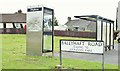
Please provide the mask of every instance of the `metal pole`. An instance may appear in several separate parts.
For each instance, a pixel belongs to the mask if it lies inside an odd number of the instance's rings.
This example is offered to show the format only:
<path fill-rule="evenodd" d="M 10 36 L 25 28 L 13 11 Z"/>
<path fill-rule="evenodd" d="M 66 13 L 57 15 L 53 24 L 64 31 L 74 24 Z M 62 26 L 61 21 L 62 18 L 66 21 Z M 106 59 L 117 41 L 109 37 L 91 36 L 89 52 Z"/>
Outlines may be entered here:
<path fill-rule="evenodd" d="M 62 65 L 62 56 L 61 45 L 61 39 L 60 41 L 60 65 Z"/>
<path fill-rule="evenodd" d="M 113 50 L 114 48 L 114 21 L 113 23 Z"/>
<path fill-rule="evenodd" d="M 104 71 L 104 52 L 102 55 L 102 71 Z"/>
<path fill-rule="evenodd" d="M 96 18 L 96 42 L 98 39 L 97 35 L 98 37 L 97 31 L 98 33 L 98 15 Z"/>
<path fill-rule="evenodd" d="M 54 56 L 54 10 L 52 10 L 52 56 Z"/>
<path fill-rule="evenodd" d="M 107 51 L 107 39 L 108 41 L 107 36 L 107 21 L 106 24 L 106 39 L 105 43 L 106 41 L 105 47 L 105 51 Z"/>
<path fill-rule="evenodd" d="M 43 18 L 42 16 L 43 21 L 42 26 L 42 55 L 44 52 L 44 7 L 42 7 L 43 13 L 42 11 Z"/>

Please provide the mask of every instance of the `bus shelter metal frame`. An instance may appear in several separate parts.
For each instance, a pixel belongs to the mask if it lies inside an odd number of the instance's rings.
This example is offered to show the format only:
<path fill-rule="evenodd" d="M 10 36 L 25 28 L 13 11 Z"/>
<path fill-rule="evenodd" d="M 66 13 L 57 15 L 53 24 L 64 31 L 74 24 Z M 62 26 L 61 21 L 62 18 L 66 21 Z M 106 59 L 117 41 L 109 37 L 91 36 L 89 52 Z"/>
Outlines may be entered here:
<path fill-rule="evenodd" d="M 97 31 L 98 27 L 98 20 L 101 21 L 101 33 L 100 37 L 101 35 L 101 40 L 99 41 L 103 41 L 103 35 L 102 37 L 103 33 L 103 30 L 104 32 L 103 27 L 103 22 L 107 23 L 106 24 L 106 26 L 108 22 L 110 25 L 110 26 L 109 31 L 110 29 L 109 36 L 109 45 L 107 46 L 107 26 L 106 27 L 106 45 L 105 43 L 106 47 L 105 45 L 105 51 L 107 51 L 107 48 L 108 47 L 109 50 L 111 50 L 111 45 L 114 50 L 114 21 L 110 19 L 105 18 L 98 15 L 84 15 L 82 16 L 75 16 L 73 17 L 83 19 L 89 21 L 96 22 L 96 41 L 98 41 L 98 36 L 97 38 L 98 33 L 97 35 L 98 29 Z M 113 31 L 112 29 L 113 33 L 113 42 L 111 36 L 112 35 L 111 30 L 113 27 Z M 111 44 L 111 40 L 113 44 L 112 46 Z M 111 24 L 113 24 L 113 26 L 112 28 Z"/>

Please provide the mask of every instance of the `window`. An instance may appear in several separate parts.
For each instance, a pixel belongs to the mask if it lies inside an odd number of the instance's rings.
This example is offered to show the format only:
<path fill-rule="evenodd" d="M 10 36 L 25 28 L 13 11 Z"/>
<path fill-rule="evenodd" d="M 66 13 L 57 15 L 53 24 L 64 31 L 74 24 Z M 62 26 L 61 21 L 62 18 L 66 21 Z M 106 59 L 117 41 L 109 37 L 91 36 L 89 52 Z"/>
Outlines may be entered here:
<path fill-rule="evenodd" d="M 6 28 L 13 28 L 13 27 L 12 23 L 6 23 Z"/>
<path fill-rule="evenodd" d="M 74 27 L 74 31 L 78 31 L 78 28 L 80 27 Z"/>
<path fill-rule="evenodd" d="M 21 28 L 20 24 L 22 23 L 14 23 L 16 28 Z"/>
<path fill-rule="evenodd" d="M 0 28 L 3 28 L 3 23 L 0 23 Z"/>

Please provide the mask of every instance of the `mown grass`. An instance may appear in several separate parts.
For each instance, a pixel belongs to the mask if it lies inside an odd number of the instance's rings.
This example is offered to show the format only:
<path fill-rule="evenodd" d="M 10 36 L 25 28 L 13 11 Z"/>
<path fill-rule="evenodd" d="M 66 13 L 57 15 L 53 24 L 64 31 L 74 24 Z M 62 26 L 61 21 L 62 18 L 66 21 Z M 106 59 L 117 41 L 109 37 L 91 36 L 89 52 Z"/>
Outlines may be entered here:
<path fill-rule="evenodd" d="M 54 38 L 54 46 L 55 52 L 58 51 L 59 51 L 59 47 L 60 45 L 59 44 L 61 39 L 62 39 L 75 40 L 96 40 L 92 38 L 81 38 L 69 37 L 56 36 Z"/>
<path fill-rule="evenodd" d="M 0 70 L 2 70 L 2 41 L 1 38 L 2 40 L 2 35 L 0 35 Z"/>
<path fill-rule="evenodd" d="M 2 57 L 2 68 L 5 69 L 55 69 L 55 66 L 59 64 L 59 57 L 45 56 L 26 56 L 26 35 L 14 34 L 4 34 L 4 35 L 0 34 L 1 35 L 2 35 L 2 52 L 3 50 Z M 102 67 L 101 63 L 87 61 L 83 60 L 73 59 L 63 58 L 63 68 L 66 69 L 101 69 Z M 59 40 L 62 39 L 85 39 L 83 38 L 79 38 L 63 37 L 56 37 L 55 35 L 54 39 L 55 38 L 54 42 L 55 50 L 57 53 L 59 46 Z M 108 64 L 106 64 L 105 67 L 105 69 L 117 69 L 117 66 Z"/>
<path fill-rule="evenodd" d="M 117 44 L 119 42 L 116 40 L 114 40 L 114 43 Z"/>

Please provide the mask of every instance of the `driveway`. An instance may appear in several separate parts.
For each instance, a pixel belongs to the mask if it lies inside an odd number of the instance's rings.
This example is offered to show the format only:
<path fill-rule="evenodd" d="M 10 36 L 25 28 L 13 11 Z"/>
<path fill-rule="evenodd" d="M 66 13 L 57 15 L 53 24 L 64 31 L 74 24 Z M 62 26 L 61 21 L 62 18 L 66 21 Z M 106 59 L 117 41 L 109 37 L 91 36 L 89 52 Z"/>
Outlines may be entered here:
<path fill-rule="evenodd" d="M 66 52 L 62 52 L 63 59 L 64 58 L 69 58 L 78 59 L 90 61 L 97 62 L 102 62 L 102 55 L 91 54 L 79 53 Z M 118 44 L 115 44 L 115 49 L 109 50 L 111 51 L 106 51 L 104 54 L 104 63 L 107 64 L 111 64 L 118 65 Z M 59 56 L 59 53 L 55 53 L 54 56 Z"/>

